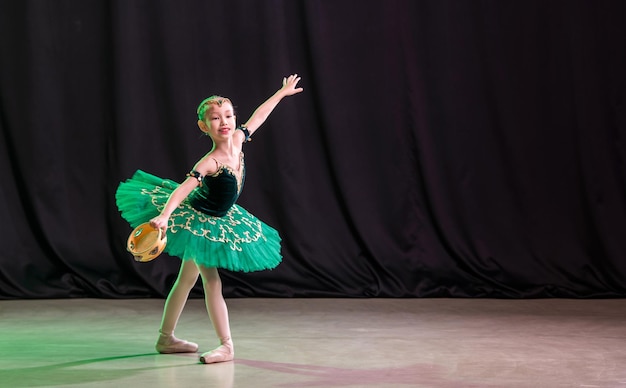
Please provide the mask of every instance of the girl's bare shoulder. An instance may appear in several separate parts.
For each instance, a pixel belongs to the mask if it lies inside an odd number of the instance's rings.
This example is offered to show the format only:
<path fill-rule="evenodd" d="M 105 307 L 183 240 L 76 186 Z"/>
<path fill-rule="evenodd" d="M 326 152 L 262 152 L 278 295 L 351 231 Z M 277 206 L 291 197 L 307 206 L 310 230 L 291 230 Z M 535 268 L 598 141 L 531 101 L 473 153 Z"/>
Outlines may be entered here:
<path fill-rule="evenodd" d="M 215 154 L 212 150 L 204 156 L 198 161 L 194 167 L 194 170 L 199 172 L 202 176 L 211 175 L 217 172 L 219 165 L 216 159 Z"/>

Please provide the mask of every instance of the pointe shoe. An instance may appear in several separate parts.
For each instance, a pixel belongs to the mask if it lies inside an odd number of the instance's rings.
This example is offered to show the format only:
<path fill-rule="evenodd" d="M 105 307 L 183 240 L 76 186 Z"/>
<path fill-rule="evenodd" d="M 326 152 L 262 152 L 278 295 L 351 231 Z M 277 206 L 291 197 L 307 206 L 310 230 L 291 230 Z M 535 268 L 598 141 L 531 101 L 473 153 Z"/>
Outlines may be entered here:
<path fill-rule="evenodd" d="M 198 344 L 190 342 L 176 338 L 173 334 L 169 334 L 169 335 L 161 333 L 155 347 L 158 352 L 162 354 L 181 353 L 192 353 L 197 352 L 198 348 Z"/>
<path fill-rule="evenodd" d="M 230 339 L 223 341 L 220 346 L 213 350 L 205 353 L 200 356 L 200 362 L 206 364 L 225 362 L 230 361 L 234 359 L 234 349 L 232 341 Z"/>

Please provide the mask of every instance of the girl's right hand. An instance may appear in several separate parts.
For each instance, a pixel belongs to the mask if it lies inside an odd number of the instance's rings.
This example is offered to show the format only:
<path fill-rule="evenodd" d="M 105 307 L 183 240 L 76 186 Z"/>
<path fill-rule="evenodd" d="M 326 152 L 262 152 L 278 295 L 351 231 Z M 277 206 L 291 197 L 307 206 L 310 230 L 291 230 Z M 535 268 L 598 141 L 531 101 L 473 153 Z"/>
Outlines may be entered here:
<path fill-rule="evenodd" d="M 162 215 L 160 215 L 150 220 L 150 223 L 154 228 L 166 230 L 168 225 L 169 217 Z"/>

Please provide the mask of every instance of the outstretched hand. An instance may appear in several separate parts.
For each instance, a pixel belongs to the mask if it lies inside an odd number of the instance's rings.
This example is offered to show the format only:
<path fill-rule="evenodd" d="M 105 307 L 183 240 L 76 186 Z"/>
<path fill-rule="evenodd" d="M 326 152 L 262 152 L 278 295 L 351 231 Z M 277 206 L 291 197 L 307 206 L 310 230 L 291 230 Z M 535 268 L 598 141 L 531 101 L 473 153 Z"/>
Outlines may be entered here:
<path fill-rule="evenodd" d="M 302 79 L 297 74 L 293 74 L 288 77 L 283 78 L 283 85 L 280 91 L 286 96 L 290 96 L 299 93 L 303 91 L 303 87 L 296 87 L 298 82 Z"/>
<path fill-rule="evenodd" d="M 262 125 L 270 114 L 282 99 L 284 97 L 293 95 L 302 92 L 304 88 L 296 87 L 301 78 L 297 74 L 293 74 L 284 78 L 282 87 L 278 90 L 255 110 L 249 120 L 244 125 L 248 130 L 251 135 Z"/>

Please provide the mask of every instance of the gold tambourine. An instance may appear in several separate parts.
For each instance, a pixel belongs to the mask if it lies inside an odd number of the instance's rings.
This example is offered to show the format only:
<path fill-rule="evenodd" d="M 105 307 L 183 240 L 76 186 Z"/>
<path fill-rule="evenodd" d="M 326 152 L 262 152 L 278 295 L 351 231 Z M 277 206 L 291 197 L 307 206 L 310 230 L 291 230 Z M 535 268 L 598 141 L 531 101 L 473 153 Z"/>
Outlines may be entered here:
<path fill-rule="evenodd" d="M 148 221 L 136 227 L 129 236 L 127 243 L 127 250 L 133 255 L 135 260 L 139 262 L 148 262 L 158 257 L 163 251 L 167 243 L 167 238 L 165 230 L 154 228 Z"/>

